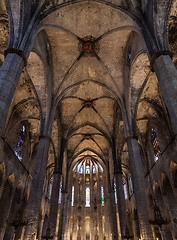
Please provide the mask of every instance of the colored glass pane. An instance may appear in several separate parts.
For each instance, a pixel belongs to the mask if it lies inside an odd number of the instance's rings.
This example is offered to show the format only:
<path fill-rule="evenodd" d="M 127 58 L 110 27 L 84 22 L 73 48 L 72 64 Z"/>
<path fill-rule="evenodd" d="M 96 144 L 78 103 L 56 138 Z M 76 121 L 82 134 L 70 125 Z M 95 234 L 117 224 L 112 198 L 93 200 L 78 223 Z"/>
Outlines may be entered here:
<path fill-rule="evenodd" d="M 71 206 L 74 206 L 74 186 L 72 186 L 72 193 Z"/>
<path fill-rule="evenodd" d="M 156 162 L 158 160 L 161 153 L 160 148 L 159 142 L 157 137 L 156 132 L 154 128 L 152 128 L 151 131 L 151 141 L 153 146 L 154 156 L 154 161 Z"/>
<path fill-rule="evenodd" d="M 90 166 L 88 164 L 86 167 L 86 174 L 90 174 Z"/>
<path fill-rule="evenodd" d="M 17 140 L 16 148 L 14 152 L 16 156 L 17 156 L 20 161 L 22 160 L 22 155 L 23 145 L 25 140 L 26 130 L 25 125 L 23 125 L 20 130 L 20 133 Z"/>
<path fill-rule="evenodd" d="M 59 198 L 58 203 L 61 204 L 62 194 L 62 183 L 60 183 L 59 196 Z"/>
<path fill-rule="evenodd" d="M 93 174 L 96 174 L 96 170 L 94 164 L 93 167 Z"/>
<path fill-rule="evenodd" d="M 49 193 L 48 191 L 49 195 L 48 193 L 48 198 L 51 199 L 52 190 L 53 182 L 53 176 L 50 180 L 49 187 Z"/>
<path fill-rule="evenodd" d="M 127 180 L 123 179 L 123 186 L 125 199 L 126 201 L 128 198 L 128 194 L 126 181 Z"/>
<path fill-rule="evenodd" d="M 102 206 L 104 206 L 104 190 L 102 186 L 101 187 L 101 198 Z"/>
<path fill-rule="evenodd" d="M 117 195 L 116 184 L 114 182 L 114 188 L 115 198 L 115 202 L 117 205 Z"/>
<path fill-rule="evenodd" d="M 86 207 L 90 207 L 90 188 L 88 186 L 86 189 Z"/>

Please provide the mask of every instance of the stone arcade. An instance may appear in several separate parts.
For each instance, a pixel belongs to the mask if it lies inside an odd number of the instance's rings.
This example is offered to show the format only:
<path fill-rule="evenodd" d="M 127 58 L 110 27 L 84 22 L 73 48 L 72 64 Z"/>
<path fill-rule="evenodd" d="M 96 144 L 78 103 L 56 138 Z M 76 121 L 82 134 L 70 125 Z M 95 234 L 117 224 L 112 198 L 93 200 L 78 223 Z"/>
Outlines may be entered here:
<path fill-rule="evenodd" d="M 177 87 L 177 0 L 4 0 L 0 0 L 0 203 L 0 240 L 42 240 L 46 239 L 59 240 L 121 240 L 125 239 L 144 240 L 177 240 Z"/>

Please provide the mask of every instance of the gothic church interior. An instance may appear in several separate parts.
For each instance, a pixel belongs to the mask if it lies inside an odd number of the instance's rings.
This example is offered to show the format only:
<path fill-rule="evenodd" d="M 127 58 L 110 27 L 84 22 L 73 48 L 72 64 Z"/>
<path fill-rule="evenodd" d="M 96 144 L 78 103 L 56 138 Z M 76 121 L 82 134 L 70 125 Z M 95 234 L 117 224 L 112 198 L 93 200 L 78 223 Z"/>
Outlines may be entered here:
<path fill-rule="evenodd" d="M 177 240 L 177 76 L 177 0 L 29 0 L 0 0 L 0 240 L 121 240 L 125 239 L 144 240 Z"/>

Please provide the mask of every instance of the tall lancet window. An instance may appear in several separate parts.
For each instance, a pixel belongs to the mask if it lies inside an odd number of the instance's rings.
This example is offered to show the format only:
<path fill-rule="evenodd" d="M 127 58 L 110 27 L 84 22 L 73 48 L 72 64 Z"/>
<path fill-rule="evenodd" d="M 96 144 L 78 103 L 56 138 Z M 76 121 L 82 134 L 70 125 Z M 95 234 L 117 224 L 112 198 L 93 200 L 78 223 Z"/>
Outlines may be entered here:
<path fill-rule="evenodd" d="M 58 203 L 61 204 L 62 194 L 62 183 L 60 183 L 59 196 Z"/>
<path fill-rule="evenodd" d="M 86 187 L 86 207 L 90 207 L 90 188 L 88 187 Z"/>
<path fill-rule="evenodd" d="M 90 166 L 88 165 L 86 165 L 86 174 L 90 174 Z"/>
<path fill-rule="evenodd" d="M 159 142 L 157 137 L 156 132 L 154 128 L 152 128 L 151 131 L 151 142 L 153 146 L 154 156 L 154 161 L 156 162 L 158 160 L 161 153 L 160 148 Z"/>
<path fill-rule="evenodd" d="M 20 161 L 22 160 L 22 154 L 23 156 L 22 152 L 25 139 L 26 134 L 26 130 L 25 125 L 21 125 L 23 126 L 21 127 L 19 135 L 17 141 L 16 147 L 14 152 L 16 156 L 17 156 Z"/>
<path fill-rule="evenodd" d="M 126 181 L 123 177 L 123 186 L 125 199 L 126 201 L 128 198 L 128 194 Z"/>
<path fill-rule="evenodd" d="M 53 182 L 53 176 L 50 180 L 49 187 L 48 198 L 51 199 L 52 190 Z"/>
<path fill-rule="evenodd" d="M 74 186 L 72 186 L 72 193 L 71 204 L 72 208 L 74 205 Z"/>
<path fill-rule="evenodd" d="M 104 206 L 104 189 L 102 185 L 101 187 L 101 198 L 102 206 Z"/>
<path fill-rule="evenodd" d="M 115 198 L 115 202 L 117 205 L 117 196 L 116 183 L 114 183 L 114 188 Z"/>

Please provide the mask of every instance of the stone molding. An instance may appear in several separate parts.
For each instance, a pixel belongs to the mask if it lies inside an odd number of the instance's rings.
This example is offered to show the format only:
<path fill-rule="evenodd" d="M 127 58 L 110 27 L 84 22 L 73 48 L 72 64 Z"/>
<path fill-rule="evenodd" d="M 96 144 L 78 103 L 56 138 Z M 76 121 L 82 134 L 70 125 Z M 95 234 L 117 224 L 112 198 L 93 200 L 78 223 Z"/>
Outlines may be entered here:
<path fill-rule="evenodd" d="M 151 58 L 150 61 L 150 68 L 153 73 L 154 71 L 153 66 L 156 59 L 163 55 L 169 55 L 172 60 L 173 57 L 173 53 L 167 50 L 163 50 L 161 51 L 155 52 Z"/>
<path fill-rule="evenodd" d="M 21 57 L 24 63 L 25 68 L 27 64 L 27 58 L 24 52 L 23 51 L 16 48 L 9 48 L 5 50 L 4 53 L 5 58 L 7 55 L 7 54 L 12 53 L 14 53 Z"/>

